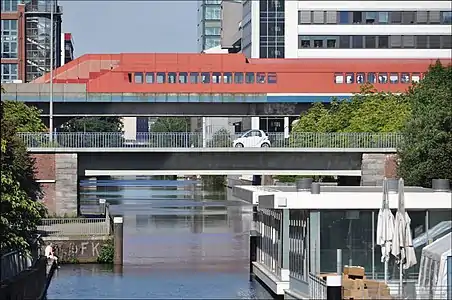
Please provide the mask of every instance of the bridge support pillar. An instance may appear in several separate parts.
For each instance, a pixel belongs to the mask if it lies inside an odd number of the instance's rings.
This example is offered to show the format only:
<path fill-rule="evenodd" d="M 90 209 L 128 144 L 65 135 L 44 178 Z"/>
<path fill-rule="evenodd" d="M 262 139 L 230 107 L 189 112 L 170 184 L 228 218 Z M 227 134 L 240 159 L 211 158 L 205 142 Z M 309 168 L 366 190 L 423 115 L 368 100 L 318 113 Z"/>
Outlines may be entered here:
<path fill-rule="evenodd" d="M 361 186 L 377 186 L 381 185 L 384 178 L 397 178 L 397 156 L 393 154 L 378 154 L 374 153 L 368 154 L 366 153 L 362 155 L 361 176 Z"/>

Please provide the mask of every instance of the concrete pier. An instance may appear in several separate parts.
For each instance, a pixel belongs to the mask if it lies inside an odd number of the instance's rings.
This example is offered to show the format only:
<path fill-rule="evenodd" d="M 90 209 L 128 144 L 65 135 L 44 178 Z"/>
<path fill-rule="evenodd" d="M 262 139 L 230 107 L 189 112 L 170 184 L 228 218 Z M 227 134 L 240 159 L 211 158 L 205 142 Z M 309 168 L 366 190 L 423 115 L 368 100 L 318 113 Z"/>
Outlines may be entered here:
<path fill-rule="evenodd" d="M 117 265 L 123 265 L 123 217 L 115 217 L 113 218 L 114 228 L 114 264 Z"/>

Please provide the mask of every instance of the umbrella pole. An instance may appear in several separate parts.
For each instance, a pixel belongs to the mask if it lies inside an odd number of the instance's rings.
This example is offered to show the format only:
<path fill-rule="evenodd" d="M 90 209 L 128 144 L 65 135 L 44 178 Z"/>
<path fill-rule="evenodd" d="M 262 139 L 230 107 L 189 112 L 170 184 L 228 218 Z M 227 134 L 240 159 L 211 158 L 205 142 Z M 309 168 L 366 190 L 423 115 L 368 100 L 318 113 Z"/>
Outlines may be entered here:
<path fill-rule="evenodd" d="M 402 259 L 400 259 L 399 272 L 399 296 L 402 300 L 403 298 L 403 287 L 402 289 L 403 281 L 403 268 Z"/>
<path fill-rule="evenodd" d="M 388 261 L 385 257 L 384 268 L 384 283 L 387 284 L 388 280 Z"/>

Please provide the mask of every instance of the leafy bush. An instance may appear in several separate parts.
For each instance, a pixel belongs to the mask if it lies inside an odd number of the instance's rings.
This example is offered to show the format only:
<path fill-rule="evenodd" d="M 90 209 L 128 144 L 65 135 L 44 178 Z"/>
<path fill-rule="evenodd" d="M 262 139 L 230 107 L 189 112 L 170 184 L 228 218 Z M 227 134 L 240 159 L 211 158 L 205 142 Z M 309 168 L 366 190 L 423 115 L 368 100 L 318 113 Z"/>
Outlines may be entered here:
<path fill-rule="evenodd" d="M 103 244 L 99 253 L 99 255 L 97 259 L 97 262 L 101 264 L 113 264 L 114 260 L 114 243 L 112 239 L 108 239 L 105 244 Z"/>

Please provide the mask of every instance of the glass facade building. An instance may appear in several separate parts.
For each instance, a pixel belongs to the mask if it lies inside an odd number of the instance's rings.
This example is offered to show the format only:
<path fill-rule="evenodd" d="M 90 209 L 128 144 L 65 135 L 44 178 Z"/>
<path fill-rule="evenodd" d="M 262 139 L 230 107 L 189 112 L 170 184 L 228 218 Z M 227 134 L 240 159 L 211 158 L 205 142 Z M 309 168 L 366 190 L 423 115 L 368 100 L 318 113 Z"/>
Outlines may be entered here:
<path fill-rule="evenodd" d="M 198 0 L 198 23 L 197 27 L 198 31 L 198 51 L 200 52 L 220 45 L 221 39 L 221 0 Z"/>

